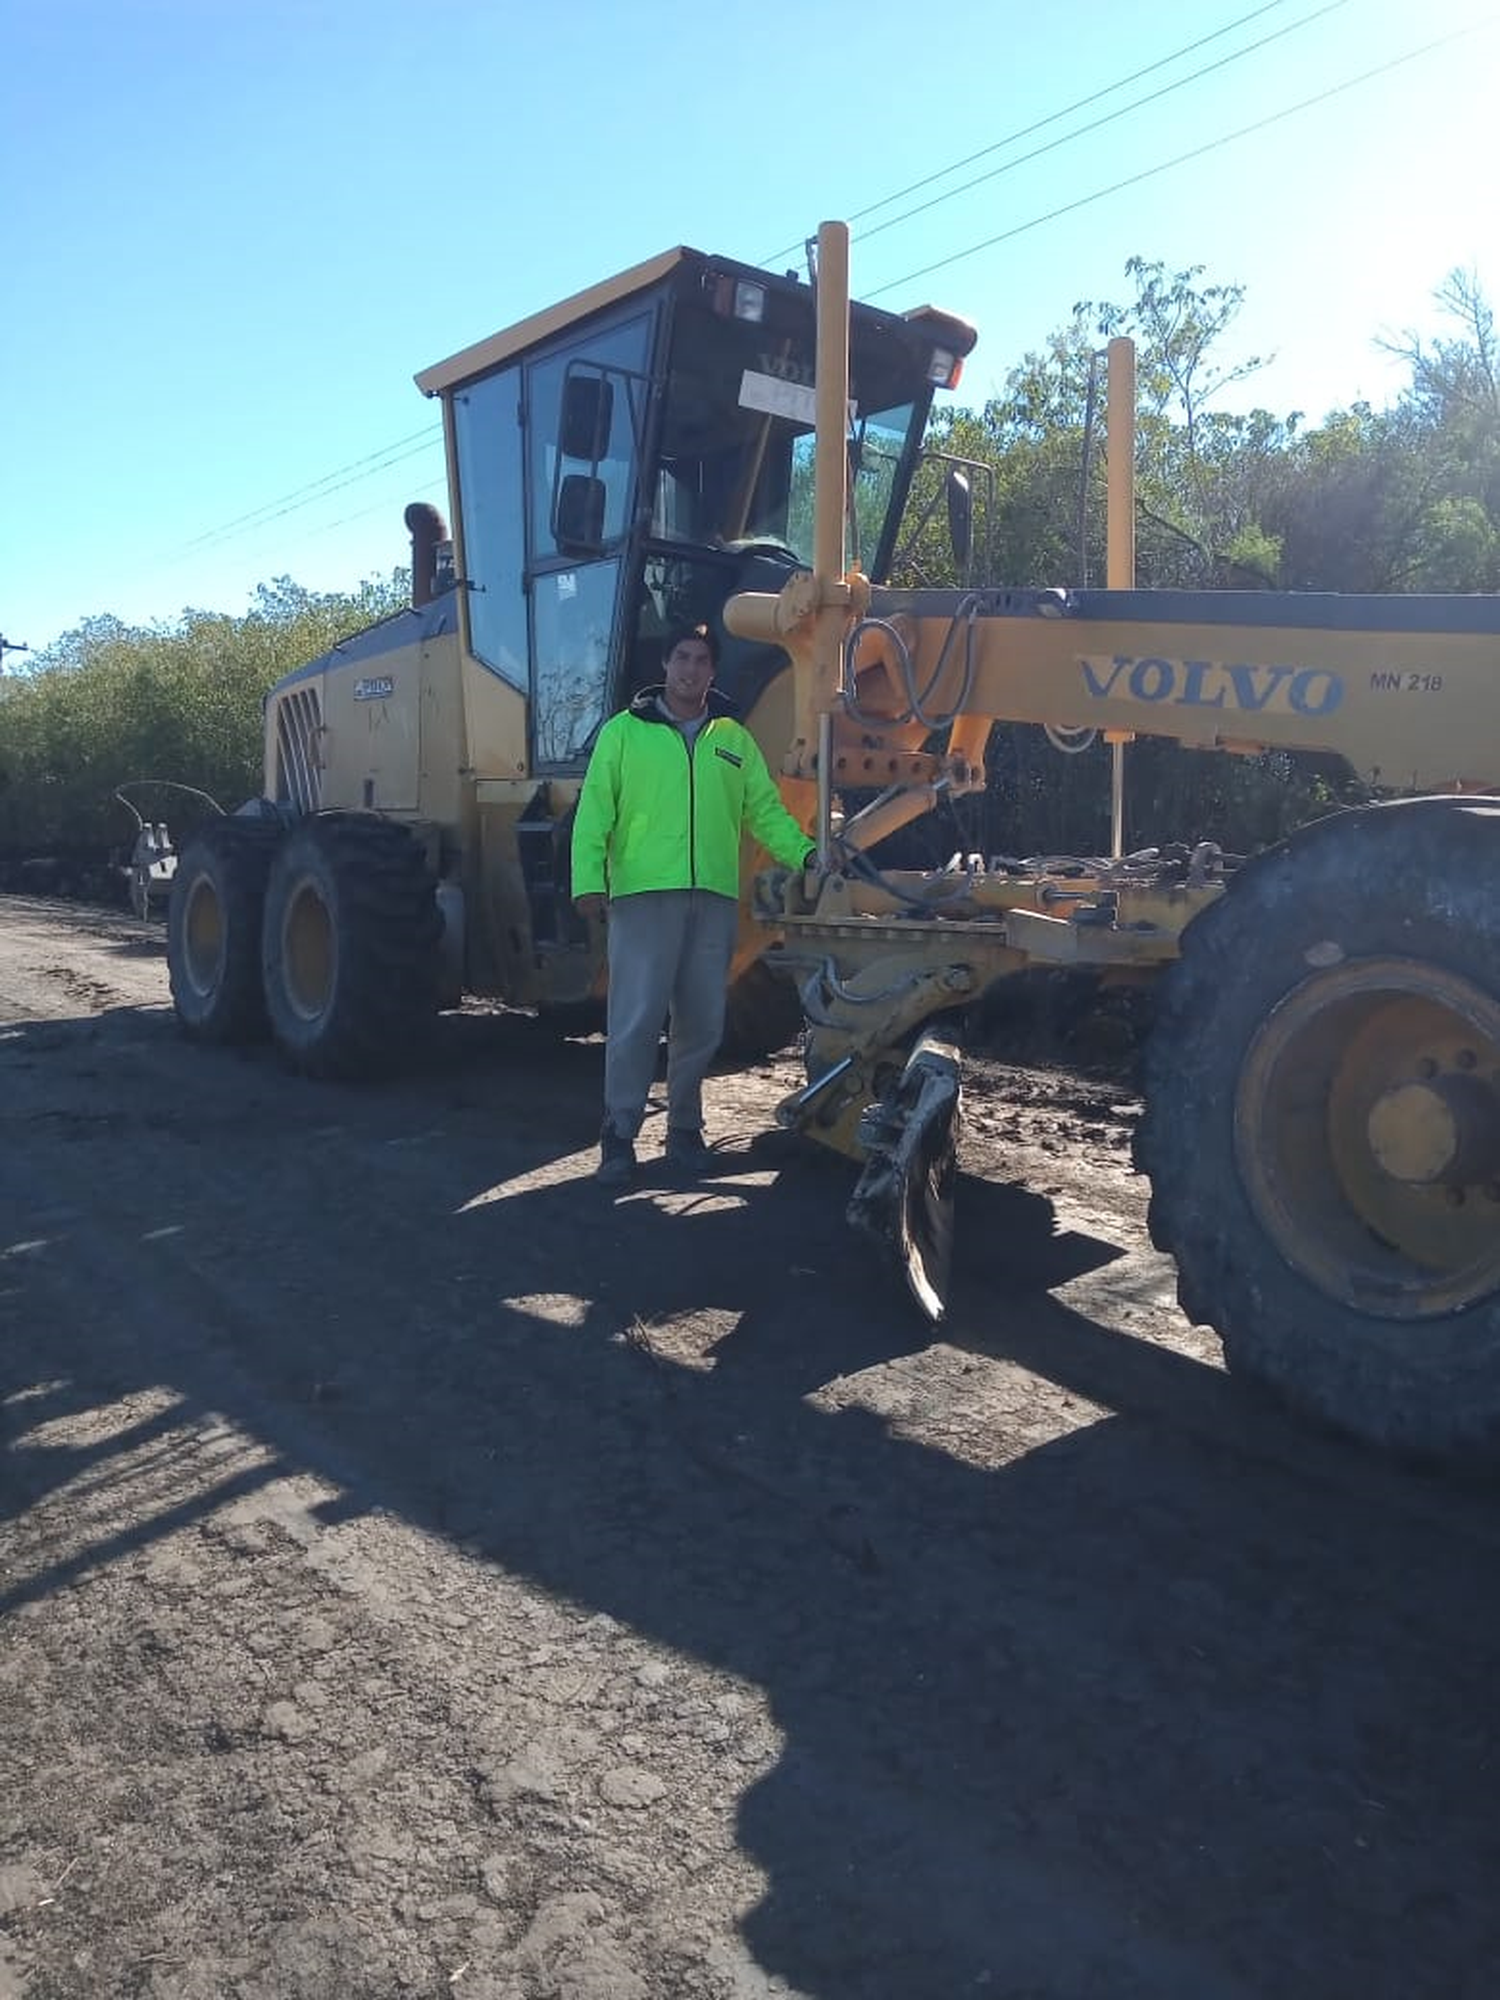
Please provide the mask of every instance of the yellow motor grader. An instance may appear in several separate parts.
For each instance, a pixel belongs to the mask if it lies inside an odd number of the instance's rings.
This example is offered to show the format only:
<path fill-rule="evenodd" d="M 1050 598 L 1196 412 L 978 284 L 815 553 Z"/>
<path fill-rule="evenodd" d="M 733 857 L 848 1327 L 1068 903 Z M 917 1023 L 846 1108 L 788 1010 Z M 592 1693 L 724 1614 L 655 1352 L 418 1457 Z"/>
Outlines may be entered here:
<path fill-rule="evenodd" d="M 269 1033 L 294 1064 L 323 1076 L 373 1073 L 395 1062 L 434 1006 L 468 992 L 572 1019 L 599 1007 L 605 978 L 600 940 L 573 912 L 569 891 L 570 824 L 590 749 L 602 721 L 661 674 L 664 636 L 686 623 L 714 622 L 736 592 L 775 590 L 812 560 L 816 299 L 810 283 L 680 247 L 633 268 L 421 372 L 418 386 L 441 402 L 454 533 L 432 506 L 411 506 L 413 604 L 281 680 L 265 703 L 264 793 L 181 854 L 168 945 L 176 1012 L 190 1035 L 221 1042 Z M 887 573 L 935 391 L 956 381 L 974 329 L 932 308 L 898 315 L 860 307 L 851 314 L 849 358 L 860 458 L 851 497 L 871 574 Z M 717 679 L 778 768 L 790 732 L 792 679 L 779 644 L 725 636 Z M 729 1038 L 744 1052 L 784 1046 L 802 1024 L 795 990 L 762 971 L 765 935 L 747 909 L 730 991 Z M 788 805 L 810 825 L 816 787 L 789 780 Z M 746 882 L 764 855 L 745 854 Z"/>
<path fill-rule="evenodd" d="M 708 617 L 727 632 L 721 683 L 740 702 L 821 858 L 805 877 L 746 863 L 747 915 L 736 973 L 737 1027 L 781 1040 L 774 996 L 793 995 L 806 1030 L 807 1082 L 781 1108 L 781 1121 L 860 1163 L 849 1216 L 896 1252 L 916 1300 L 937 1319 L 948 1279 L 964 1017 L 995 983 L 1032 968 L 1083 968 L 1104 979 L 1161 979 L 1136 1159 L 1152 1181 L 1151 1233 L 1177 1261 L 1185 1310 L 1220 1333 L 1229 1364 L 1306 1412 L 1378 1444 L 1443 1455 L 1485 1454 L 1500 1434 L 1500 796 L 1500 599 L 1136 591 L 1132 579 L 1127 347 L 1112 352 L 1110 577 L 1104 590 L 884 587 L 934 388 L 954 384 L 973 330 L 931 308 L 895 317 L 849 303 L 847 231 L 823 225 L 813 286 L 679 249 L 419 375 L 444 406 L 454 536 L 431 510 L 413 509 L 414 606 L 280 683 L 267 699 L 265 797 L 207 828 L 179 858 L 168 933 L 174 1003 L 186 1032 L 212 1042 L 270 1032 L 291 1061 L 320 1074 L 352 1074 L 393 1062 L 427 1013 L 467 989 L 548 1010 L 600 997 L 601 955 L 568 904 L 568 820 L 599 723 L 657 670 L 663 632 Z M 983 788 L 985 747 L 995 722 L 1166 737 L 1203 748 L 1329 752 L 1396 799 L 1319 822 L 1234 870 L 1213 847 L 1118 853 L 1107 859 L 1061 865 L 960 857 L 937 873 L 878 867 L 870 850 L 939 803 Z M 956 547 L 966 542 L 961 471 L 949 470 Z M 858 793 L 870 801 L 840 823 L 838 801 Z"/>

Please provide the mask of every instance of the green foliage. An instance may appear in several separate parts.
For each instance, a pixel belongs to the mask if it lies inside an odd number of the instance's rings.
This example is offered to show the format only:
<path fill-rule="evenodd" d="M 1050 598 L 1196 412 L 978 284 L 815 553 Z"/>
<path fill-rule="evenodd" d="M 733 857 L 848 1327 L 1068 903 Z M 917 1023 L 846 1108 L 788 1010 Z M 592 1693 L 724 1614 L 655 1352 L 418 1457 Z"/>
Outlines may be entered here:
<path fill-rule="evenodd" d="M 1102 463 L 1103 341 L 1129 334 L 1137 350 L 1136 583 L 1143 587 L 1366 591 L 1500 591 L 1500 337 L 1476 276 L 1452 272 L 1437 294 L 1449 330 L 1427 345 L 1410 336 L 1394 349 L 1410 366 L 1410 387 L 1387 412 L 1356 403 L 1307 428 L 1299 414 L 1222 412 L 1214 399 L 1263 365 L 1257 356 L 1228 365 L 1220 358 L 1245 296 L 1237 285 L 1204 284 L 1201 265 L 1177 271 L 1137 256 L 1125 266 L 1134 291 L 1129 303 L 1088 302 L 1011 372 L 1003 393 L 979 410 L 950 410 L 934 421 L 894 582 L 915 588 L 958 584 L 944 522 L 942 484 L 956 458 L 970 463 L 986 557 L 978 581 L 1004 585 L 1099 585 L 1106 580 L 1105 470 Z M 1325 811 L 1341 796 L 1336 764 L 1318 768 L 1281 756 L 1207 756 L 1165 742 L 1140 741 L 1127 752 L 1128 843 L 1211 838 L 1238 852 L 1264 844 Z M 1061 757 L 1038 729 L 1001 726 L 989 747 L 990 790 L 961 823 L 932 828 L 928 843 L 1001 852 L 1101 852 L 1109 840 L 1109 750 Z"/>
<path fill-rule="evenodd" d="M 407 578 L 398 571 L 351 594 L 309 592 L 286 577 L 257 587 L 250 611 L 243 618 L 188 608 L 173 625 L 133 629 L 112 616 L 90 618 L 35 657 L 24 675 L 7 677 L 0 702 L 0 849 L 130 845 L 136 821 L 112 795 L 120 784 L 170 780 L 205 790 L 229 809 L 261 791 L 262 698 L 278 678 L 408 601 Z M 136 796 L 147 817 L 165 818 L 179 834 L 185 821 L 183 795 L 163 791 L 156 805 L 145 791 Z"/>
<path fill-rule="evenodd" d="M 1410 385 L 1392 409 L 1378 413 L 1363 403 L 1332 413 L 1288 452 L 1267 505 L 1267 525 L 1283 539 L 1283 587 L 1381 591 L 1490 591 L 1500 588 L 1500 351 L 1491 310 L 1474 277 L 1453 271 L 1435 296 L 1454 332 L 1425 345 L 1414 336 L 1387 346 L 1410 367 Z"/>

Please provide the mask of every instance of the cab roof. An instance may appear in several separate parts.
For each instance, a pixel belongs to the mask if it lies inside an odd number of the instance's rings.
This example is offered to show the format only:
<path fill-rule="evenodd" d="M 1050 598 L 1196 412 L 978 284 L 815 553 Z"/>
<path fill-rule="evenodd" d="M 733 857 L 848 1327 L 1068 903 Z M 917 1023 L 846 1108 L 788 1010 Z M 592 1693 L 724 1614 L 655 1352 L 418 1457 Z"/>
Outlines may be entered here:
<path fill-rule="evenodd" d="M 435 395 L 486 372 L 520 351 L 528 348 L 560 330 L 656 284 L 686 260 L 702 255 L 681 245 L 573 295 L 416 374 L 415 381 L 424 394 Z"/>
<path fill-rule="evenodd" d="M 688 246 L 678 246 L 560 301 L 418 373 L 414 381 L 426 396 L 438 395 L 486 373 L 556 333 L 659 283 L 685 262 L 709 263 L 775 284 L 785 281 L 730 259 L 711 259 Z M 921 327 L 960 357 L 968 355 L 978 336 L 972 324 L 930 305 L 889 316 Z"/>

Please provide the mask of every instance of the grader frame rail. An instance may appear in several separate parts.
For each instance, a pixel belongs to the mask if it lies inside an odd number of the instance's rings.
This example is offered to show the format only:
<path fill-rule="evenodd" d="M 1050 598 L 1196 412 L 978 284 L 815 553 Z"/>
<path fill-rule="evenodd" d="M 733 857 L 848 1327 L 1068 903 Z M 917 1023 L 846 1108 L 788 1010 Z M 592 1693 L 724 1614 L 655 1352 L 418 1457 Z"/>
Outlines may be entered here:
<path fill-rule="evenodd" d="M 648 674 L 672 623 L 706 616 L 725 626 L 727 682 L 820 853 L 807 877 L 762 871 L 751 853 L 732 999 L 740 1041 L 773 1046 L 804 1024 L 808 1082 L 783 1104 L 782 1121 L 861 1163 L 850 1218 L 895 1251 L 921 1308 L 942 1315 L 951 1249 L 965 1015 L 989 987 L 1031 967 L 1073 966 L 1112 979 L 1162 979 L 1136 1157 L 1152 1180 L 1151 1231 L 1177 1262 L 1184 1307 L 1221 1334 L 1230 1366 L 1370 1441 L 1450 1455 L 1490 1451 L 1500 1433 L 1500 869 L 1500 601 L 1134 591 L 1125 396 L 1111 394 L 1109 588 L 899 592 L 883 585 L 934 386 L 953 385 L 973 330 L 932 308 L 897 317 L 849 305 L 847 231 L 821 229 L 816 287 L 679 250 L 522 323 L 417 378 L 443 404 L 454 536 L 432 509 L 413 508 L 414 607 L 284 679 L 267 699 L 265 795 L 205 829 L 179 858 L 168 931 L 174 1005 L 187 1033 L 213 1043 L 270 1034 L 291 1062 L 318 1075 L 360 1075 L 394 1064 L 428 1013 L 470 990 L 555 1013 L 602 999 L 601 943 L 571 913 L 566 869 L 571 814 L 594 729 Z M 1032 864 L 960 858 L 938 873 L 883 869 L 871 849 L 943 800 L 979 790 L 995 723 L 1101 730 L 1117 744 L 1147 732 L 1214 750 L 1322 750 L 1404 799 L 1323 820 L 1232 873 L 1209 846 Z M 840 825 L 835 803 L 856 790 L 875 797 Z"/>

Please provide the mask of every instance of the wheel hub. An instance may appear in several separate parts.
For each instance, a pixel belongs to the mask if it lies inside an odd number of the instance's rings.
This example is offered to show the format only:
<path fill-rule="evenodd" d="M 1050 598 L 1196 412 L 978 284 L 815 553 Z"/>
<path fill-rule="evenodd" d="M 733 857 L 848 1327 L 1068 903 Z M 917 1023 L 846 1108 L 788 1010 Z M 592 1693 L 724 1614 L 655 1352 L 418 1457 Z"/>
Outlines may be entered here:
<path fill-rule="evenodd" d="M 1457 1074 L 1399 1084 L 1384 1092 L 1373 1105 L 1368 1122 L 1369 1142 L 1376 1161 L 1389 1176 L 1417 1188 L 1440 1184 L 1459 1189 L 1490 1179 L 1500 1168 L 1500 1101 L 1490 1087 L 1472 1076 Z"/>
<path fill-rule="evenodd" d="M 1459 974 L 1415 960 L 1354 960 L 1313 974 L 1278 1004 L 1253 1041 L 1235 1091 L 1234 1127 L 1238 1169 L 1256 1214 L 1283 1257 L 1334 1301 L 1395 1319 L 1425 1319 L 1459 1310 L 1500 1289 L 1500 1002 Z"/>

